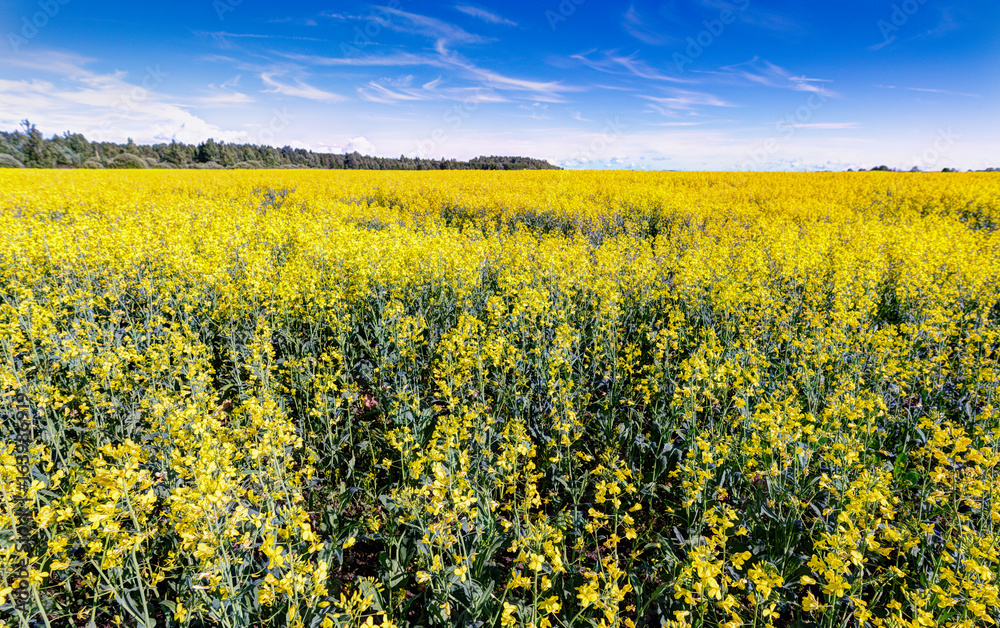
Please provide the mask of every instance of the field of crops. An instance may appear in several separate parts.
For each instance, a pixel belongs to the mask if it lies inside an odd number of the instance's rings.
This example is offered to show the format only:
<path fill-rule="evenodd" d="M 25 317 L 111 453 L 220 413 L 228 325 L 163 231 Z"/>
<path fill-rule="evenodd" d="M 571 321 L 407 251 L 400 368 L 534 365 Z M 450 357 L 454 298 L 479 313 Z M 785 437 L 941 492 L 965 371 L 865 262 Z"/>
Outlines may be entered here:
<path fill-rule="evenodd" d="M 986 627 L 1000 617 L 1000 177 L 992 174 L 822 174 L 507 172 L 164 171 L 0 171 L 0 388 L 3 392 L 0 626 L 403 626 Z M 18 392 L 30 407 L 29 476 L 18 472 Z"/>

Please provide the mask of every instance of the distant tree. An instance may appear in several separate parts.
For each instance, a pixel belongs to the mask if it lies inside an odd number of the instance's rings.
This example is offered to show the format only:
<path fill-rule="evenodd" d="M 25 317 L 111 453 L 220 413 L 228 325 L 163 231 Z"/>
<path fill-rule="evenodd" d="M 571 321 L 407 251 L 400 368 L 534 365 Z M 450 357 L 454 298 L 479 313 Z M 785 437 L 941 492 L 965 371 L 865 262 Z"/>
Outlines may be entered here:
<path fill-rule="evenodd" d="M 54 144 L 51 148 L 51 152 L 53 156 L 54 165 L 58 167 L 72 167 L 79 166 L 83 161 L 80 156 L 74 152 L 67 146 L 59 144 Z"/>
<path fill-rule="evenodd" d="M 9 154 L 0 154 L 0 168 L 25 168 L 24 164 Z"/>
<path fill-rule="evenodd" d="M 25 156 L 25 164 L 28 167 L 39 168 L 52 168 L 55 164 L 55 160 L 49 145 L 45 141 L 43 136 L 36 126 L 26 119 L 21 122 L 27 139 L 25 147 L 22 150 Z"/>
<path fill-rule="evenodd" d="M 164 160 L 179 167 L 187 161 L 180 145 L 174 140 L 172 140 L 169 146 L 165 149 Z"/>
<path fill-rule="evenodd" d="M 151 145 L 136 144 L 130 137 L 125 144 L 106 142 L 90 142 L 82 135 L 69 132 L 46 140 L 33 124 L 24 120 L 24 132 L 0 132 L 0 154 L 9 154 L 16 161 L 28 167 L 141 167 L 138 162 L 119 156 L 132 155 L 150 167 L 212 168 L 245 166 L 272 168 L 288 167 L 334 169 L 413 170 L 501 169 L 505 170 L 558 168 L 545 161 L 522 157 L 478 157 L 471 160 L 410 158 L 402 155 L 398 158 L 365 156 L 355 151 L 347 154 L 333 153 L 315 153 L 301 148 L 261 146 L 249 144 L 229 144 L 209 139 L 195 146 L 175 141 Z"/>
<path fill-rule="evenodd" d="M 218 144 L 212 139 L 208 139 L 207 141 L 198 145 L 195 156 L 194 161 L 200 163 L 218 162 L 221 157 L 221 152 Z"/>
<path fill-rule="evenodd" d="M 131 153 L 123 153 L 110 160 L 107 166 L 108 168 L 131 169 L 144 169 L 149 167 L 146 161 L 140 157 Z"/>
<path fill-rule="evenodd" d="M 94 156 L 94 150 L 89 141 L 81 134 L 76 134 L 66 131 L 62 139 L 65 146 L 71 151 L 79 157 L 82 162 Z"/>

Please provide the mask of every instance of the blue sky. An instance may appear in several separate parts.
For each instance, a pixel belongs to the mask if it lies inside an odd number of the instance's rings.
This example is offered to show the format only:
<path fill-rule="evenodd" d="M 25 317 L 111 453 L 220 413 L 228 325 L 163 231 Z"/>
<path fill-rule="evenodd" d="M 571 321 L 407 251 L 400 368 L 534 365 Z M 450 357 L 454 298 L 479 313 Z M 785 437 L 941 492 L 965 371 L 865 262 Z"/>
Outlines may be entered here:
<path fill-rule="evenodd" d="M 564 167 L 693 170 L 839 170 L 880 165 L 931 170 L 1000 166 L 1000 4 L 993 0 L 844 0 L 834 3 L 751 0 L 636 1 L 623 3 L 577 0 L 419 2 L 410 0 L 275 3 L 250 0 L 147 1 L 6 0 L 0 7 L 0 128 L 12 130 L 27 117 L 47 135 L 71 130 L 95 139 L 147 143 L 215 139 L 378 155 L 470 158 L 482 154 L 522 155 L 548 159 Z"/>

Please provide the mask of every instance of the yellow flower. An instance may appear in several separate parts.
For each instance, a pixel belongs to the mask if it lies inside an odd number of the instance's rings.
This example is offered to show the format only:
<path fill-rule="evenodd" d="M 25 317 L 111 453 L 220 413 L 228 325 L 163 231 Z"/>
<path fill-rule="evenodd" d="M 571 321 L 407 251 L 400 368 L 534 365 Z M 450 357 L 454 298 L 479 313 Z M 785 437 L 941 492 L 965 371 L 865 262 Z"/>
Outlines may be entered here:
<path fill-rule="evenodd" d="M 538 609 L 546 613 L 550 614 L 558 612 L 561 608 L 561 604 L 558 600 L 558 596 L 551 596 L 541 603 L 540 603 Z"/>
<path fill-rule="evenodd" d="M 598 592 L 598 586 L 597 579 L 595 578 L 589 582 L 577 588 L 577 596 L 579 599 L 582 608 L 586 608 L 594 604 L 600 599 L 600 595 Z"/>
<path fill-rule="evenodd" d="M 517 610 L 517 606 L 504 602 L 503 605 L 503 609 L 501 619 L 501 626 L 508 627 L 516 625 L 516 619 L 514 615 Z"/>
<path fill-rule="evenodd" d="M 531 570 L 536 572 L 540 571 L 545 562 L 543 554 L 536 554 L 532 553 L 529 559 L 528 565 Z"/>
<path fill-rule="evenodd" d="M 806 612 L 821 611 L 826 607 L 820 604 L 816 597 L 809 591 L 802 601 L 802 607 Z"/>

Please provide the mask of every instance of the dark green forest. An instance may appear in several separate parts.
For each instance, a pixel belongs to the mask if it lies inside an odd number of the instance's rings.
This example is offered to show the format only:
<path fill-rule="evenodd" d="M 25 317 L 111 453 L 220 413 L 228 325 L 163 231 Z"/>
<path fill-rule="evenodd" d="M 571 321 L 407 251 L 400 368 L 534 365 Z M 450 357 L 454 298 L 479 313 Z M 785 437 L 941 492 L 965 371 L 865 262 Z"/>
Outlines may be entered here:
<path fill-rule="evenodd" d="M 10 132 L 0 131 L 0 167 L 55 168 L 169 168 L 232 169 L 287 168 L 397 170 L 438 170 L 461 169 L 497 170 L 560 169 L 546 161 L 524 157 L 500 156 L 480 156 L 467 161 L 413 158 L 404 156 L 396 158 L 364 156 L 356 152 L 344 154 L 312 152 L 287 146 L 279 148 L 264 145 L 224 143 L 210 139 L 197 145 L 174 142 L 168 144 L 136 145 L 130 138 L 126 144 L 88 141 L 83 134 L 69 132 L 46 139 L 36 126 L 26 120 L 22 123 L 23 129 Z"/>

